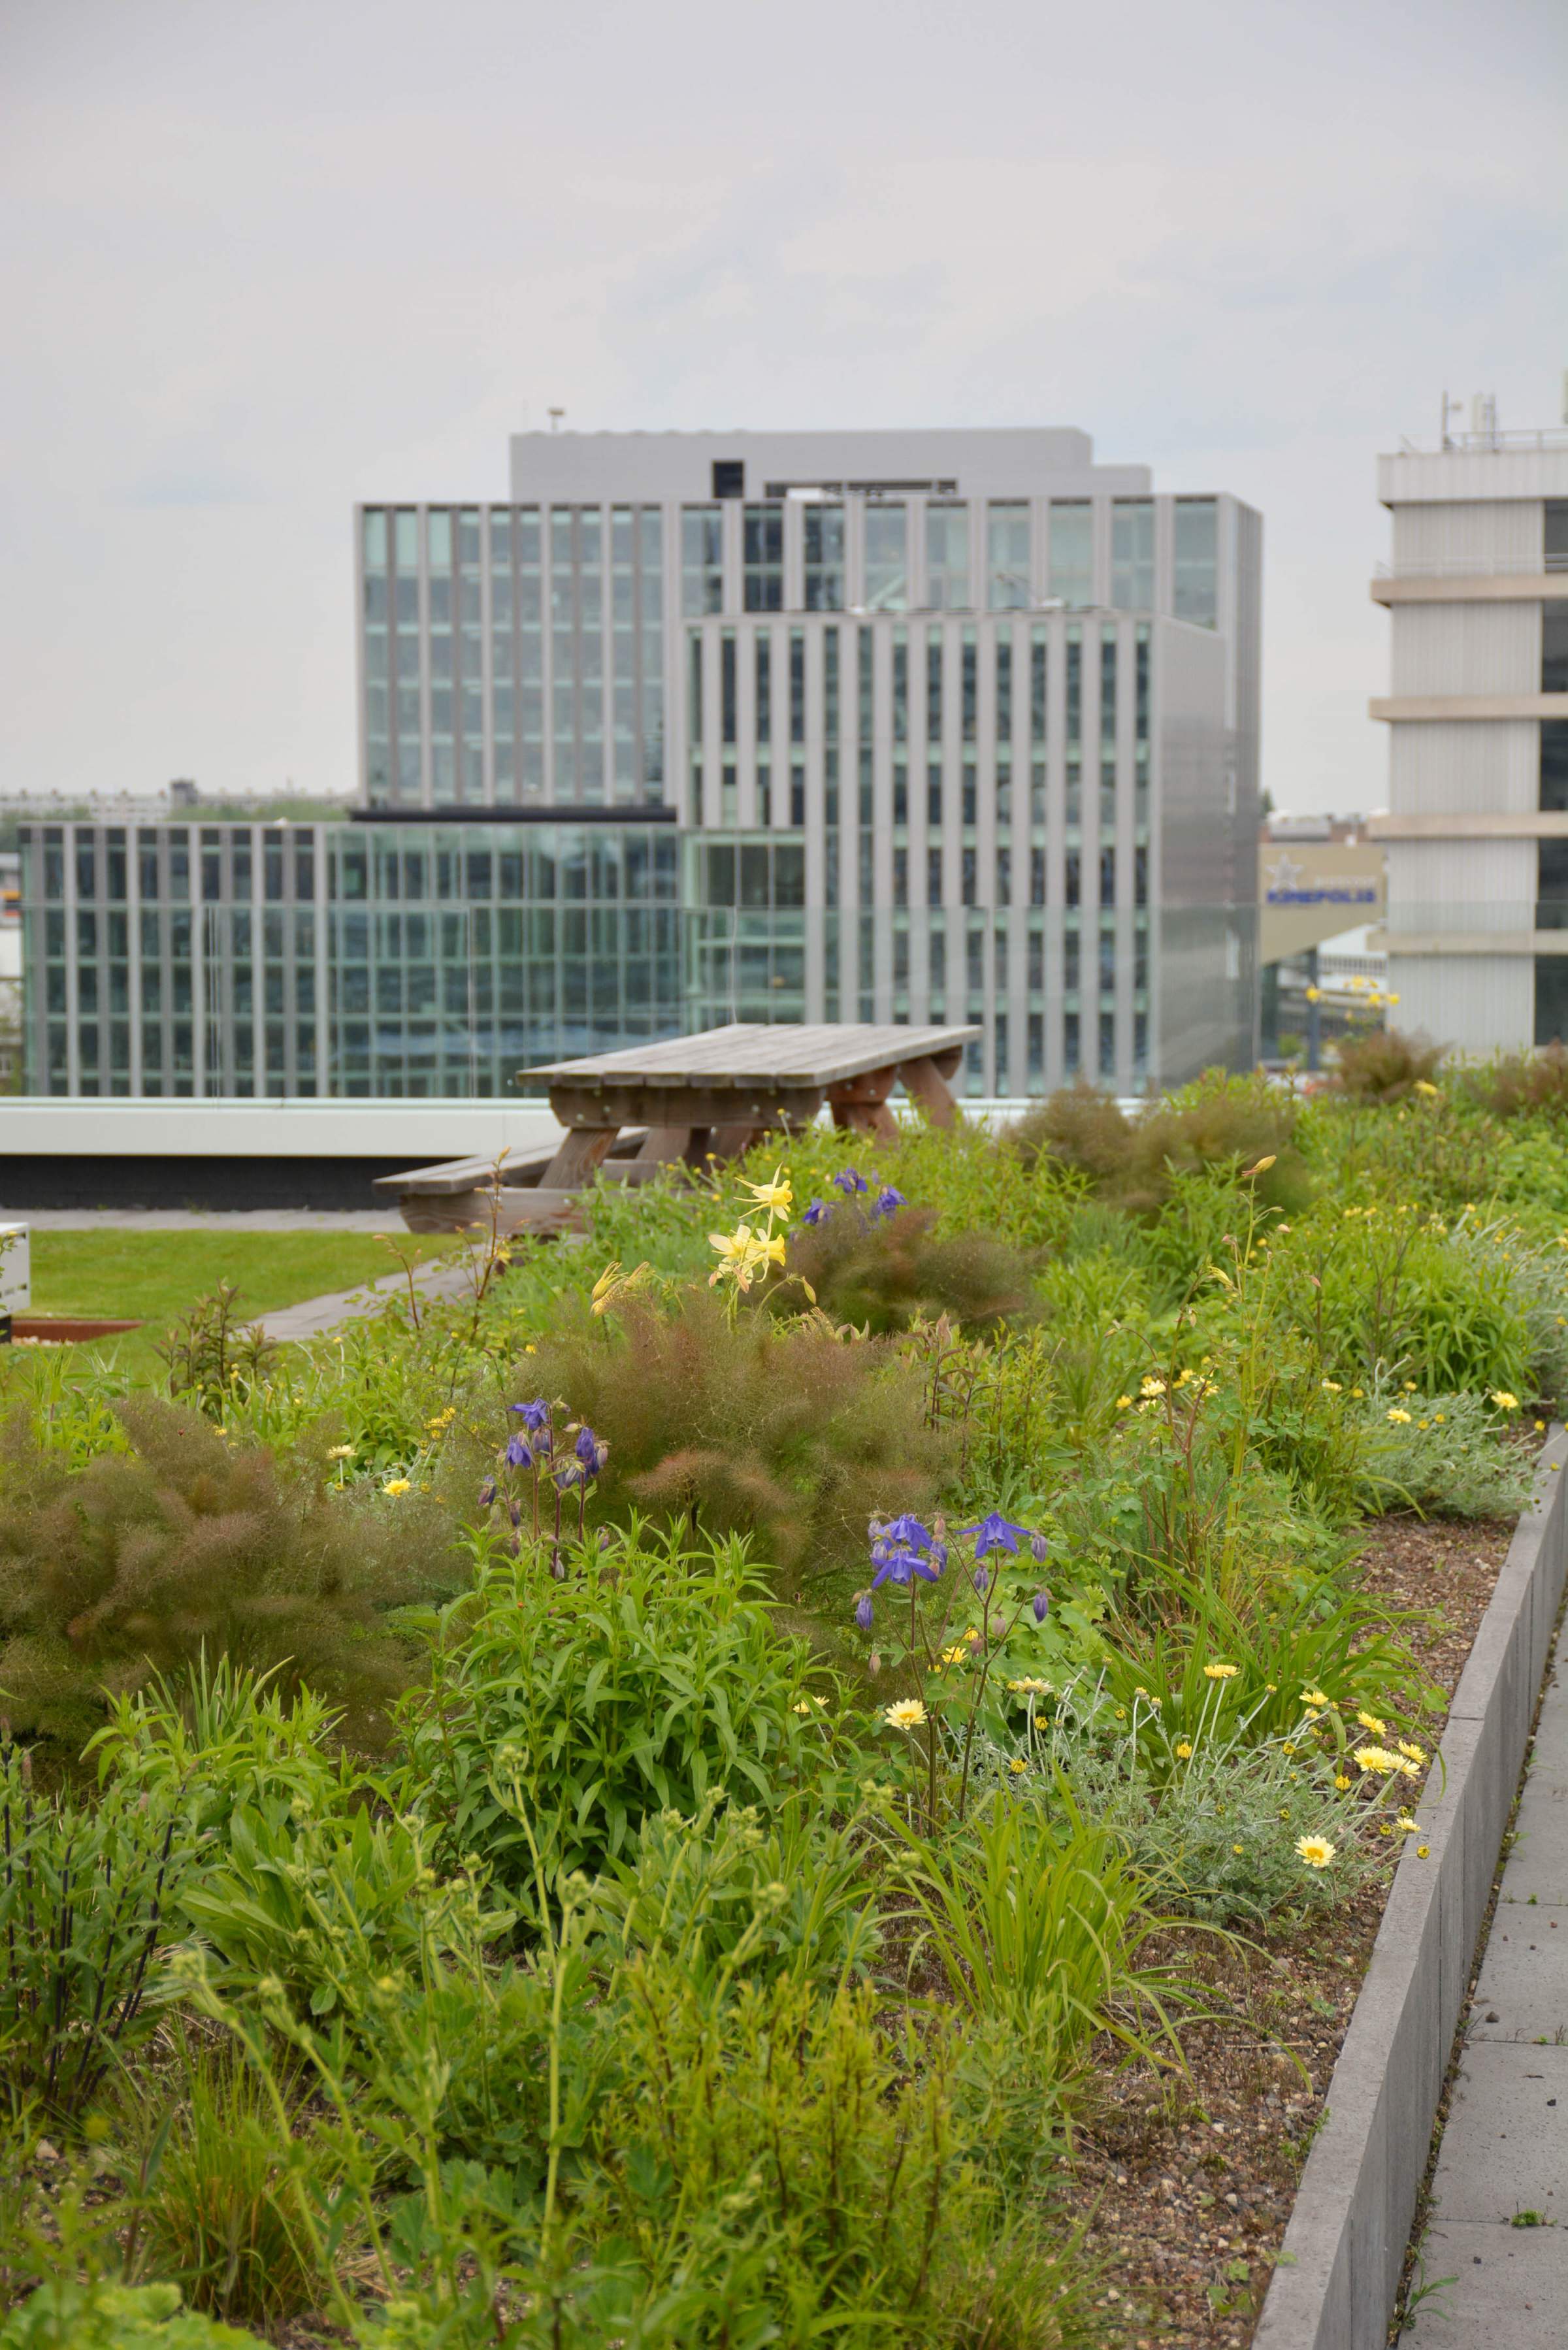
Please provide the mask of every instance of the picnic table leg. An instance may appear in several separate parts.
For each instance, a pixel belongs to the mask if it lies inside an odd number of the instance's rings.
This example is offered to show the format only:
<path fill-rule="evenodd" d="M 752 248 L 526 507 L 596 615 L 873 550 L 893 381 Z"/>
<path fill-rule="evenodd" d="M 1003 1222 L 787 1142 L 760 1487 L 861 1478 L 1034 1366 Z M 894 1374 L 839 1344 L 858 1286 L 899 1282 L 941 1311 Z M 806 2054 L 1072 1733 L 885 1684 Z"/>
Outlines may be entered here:
<path fill-rule="evenodd" d="M 958 1121 L 958 1111 L 954 1097 L 934 1059 L 923 1056 L 901 1065 L 899 1071 L 907 1091 L 932 1124 L 945 1128 L 953 1127 Z"/>
<path fill-rule="evenodd" d="M 637 1154 L 639 1163 L 680 1163 L 686 1160 L 691 1147 L 691 1130 L 689 1126 L 650 1126 Z"/>
<path fill-rule="evenodd" d="M 541 1180 L 540 1190 L 577 1188 L 588 1181 L 608 1154 L 619 1130 L 618 1126 L 601 1127 L 569 1127 L 556 1153 Z"/>
<path fill-rule="evenodd" d="M 861 1131 L 877 1139 L 890 1142 L 898 1139 L 898 1122 L 886 1102 L 894 1079 L 894 1070 L 870 1072 L 829 1088 L 827 1096 L 836 1127 Z"/>
<path fill-rule="evenodd" d="M 708 1147 L 715 1159 L 722 1161 L 741 1157 L 763 1130 L 750 1123 L 735 1123 L 715 1126 L 711 1130 Z"/>

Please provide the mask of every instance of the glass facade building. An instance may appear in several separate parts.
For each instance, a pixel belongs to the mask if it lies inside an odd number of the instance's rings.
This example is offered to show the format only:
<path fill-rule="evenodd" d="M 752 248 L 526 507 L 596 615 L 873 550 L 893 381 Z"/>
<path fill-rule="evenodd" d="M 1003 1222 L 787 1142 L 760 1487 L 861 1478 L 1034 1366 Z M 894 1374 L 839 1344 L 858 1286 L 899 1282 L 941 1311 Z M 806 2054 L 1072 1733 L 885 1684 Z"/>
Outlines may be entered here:
<path fill-rule="evenodd" d="M 1126 1093 L 1251 1055 L 1256 880 L 1260 522 L 1231 497 L 1157 495 L 1143 467 L 1096 465 L 1087 437 L 1071 430 L 830 434 L 528 434 L 514 439 L 510 499 L 468 504 L 369 503 L 355 513 L 360 801 L 353 822 L 316 827 L 39 826 L 26 839 L 28 1085 L 38 1093 L 436 1094 L 501 1091 L 526 1064 L 736 1018 L 973 1023 L 981 1029 L 963 1080 L 971 1093 L 1026 1097 L 1081 1075 Z"/>

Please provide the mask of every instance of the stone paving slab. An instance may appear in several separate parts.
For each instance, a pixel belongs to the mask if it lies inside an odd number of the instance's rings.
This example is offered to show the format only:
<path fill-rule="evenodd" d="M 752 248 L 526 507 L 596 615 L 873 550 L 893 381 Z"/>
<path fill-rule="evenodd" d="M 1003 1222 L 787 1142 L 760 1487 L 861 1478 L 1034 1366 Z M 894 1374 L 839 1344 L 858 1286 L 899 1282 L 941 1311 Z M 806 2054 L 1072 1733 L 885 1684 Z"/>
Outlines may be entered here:
<path fill-rule="evenodd" d="M 1539 1742 L 1515 1819 L 1515 1838 L 1505 1877 L 1506 1898 L 1512 1902 L 1528 1902 L 1531 1898 L 1557 1907 L 1568 1906 L 1568 1753 L 1559 1756 L 1568 1746 L 1568 1736 L 1554 1733 L 1549 1747 Z"/>
<path fill-rule="evenodd" d="M 1446 2221 L 1503 2222 L 1527 2208 L 1568 2220 L 1568 2047 L 1537 2047 L 1479 2042 L 1467 2046 L 1450 2100 L 1450 2113 L 1434 2179 L 1434 2204 Z"/>
<path fill-rule="evenodd" d="M 1555 2227 L 1530 2229 L 1438 2221 L 1428 2230 L 1423 2245 L 1424 2277 L 1430 2282 L 1451 2277 L 1454 2282 L 1419 2305 L 1400 2338 L 1422 2350 L 1564 2350 L 1568 2243 Z"/>
<path fill-rule="evenodd" d="M 392 1297 L 408 1298 L 408 1275 L 400 1272 L 343 1292 L 327 1294 L 260 1317 L 265 1336 L 276 1342 L 299 1342 L 326 1335 L 347 1323 L 379 1312 Z M 462 1295 L 471 1288 L 472 1274 L 467 1261 L 444 1259 L 415 1268 L 414 1287 L 421 1298 L 449 1298 Z"/>
<path fill-rule="evenodd" d="M 1499 1904 L 1477 1984 L 1469 2038 L 1508 2043 L 1568 2042 L 1568 1923 L 1561 1922 L 1568 1914 L 1520 1903 Z"/>

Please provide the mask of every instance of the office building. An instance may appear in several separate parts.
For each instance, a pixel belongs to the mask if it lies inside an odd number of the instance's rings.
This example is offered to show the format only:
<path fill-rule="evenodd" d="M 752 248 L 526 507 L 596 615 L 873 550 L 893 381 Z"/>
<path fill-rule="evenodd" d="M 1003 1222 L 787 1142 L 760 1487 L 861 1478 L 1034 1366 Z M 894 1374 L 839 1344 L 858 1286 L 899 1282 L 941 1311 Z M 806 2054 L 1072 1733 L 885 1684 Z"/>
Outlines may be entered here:
<path fill-rule="evenodd" d="M 1391 619 L 1390 694 L 1371 708 L 1390 727 L 1389 812 L 1368 827 L 1386 844 L 1389 985 L 1400 997 L 1399 1024 L 1466 1054 L 1568 1039 L 1568 432 L 1499 432 L 1488 402 L 1477 403 L 1476 430 L 1378 460 L 1378 497 L 1393 515 L 1393 557 L 1372 586 Z"/>
<path fill-rule="evenodd" d="M 526 1061 L 734 1018 L 976 1022 L 983 1030 L 963 1078 L 971 1094 L 1034 1095 L 1081 1074 L 1127 1093 L 1251 1056 L 1255 972 L 1261 523 L 1231 497 L 1157 495 L 1145 467 L 1096 465 L 1085 434 L 1036 431 L 516 436 L 505 503 L 368 504 L 356 512 L 361 768 L 354 823 L 304 828 L 170 827 L 119 843 L 126 889 L 181 879 L 187 899 L 104 896 L 121 870 L 104 828 L 33 827 L 27 894 L 48 996 L 29 1012 L 29 1079 L 40 1089 L 378 1092 L 498 1089 Z M 274 857 L 286 895 L 268 899 Z"/>

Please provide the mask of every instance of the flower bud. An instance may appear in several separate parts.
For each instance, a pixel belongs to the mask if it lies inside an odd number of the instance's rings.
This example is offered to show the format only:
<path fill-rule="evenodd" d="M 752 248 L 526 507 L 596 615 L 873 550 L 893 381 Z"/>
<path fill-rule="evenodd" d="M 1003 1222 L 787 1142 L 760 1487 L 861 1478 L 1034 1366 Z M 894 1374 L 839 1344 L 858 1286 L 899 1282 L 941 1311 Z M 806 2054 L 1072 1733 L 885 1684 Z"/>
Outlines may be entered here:
<path fill-rule="evenodd" d="M 977 1594 L 984 1594 L 988 1587 L 990 1577 L 984 1566 L 977 1565 L 972 1573 L 972 1584 Z"/>
<path fill-rule="evenodd" d="M 1034 1596 L 1032 1605 L 1036 1622 L 1042 1624 L 1045 1621 L 1050 1605 L 1049 1593 L 1043 1587 Z"/>
<path fill-rule="evenodd" d="M 880 1672 L 881 1661 L 879 1652 L 873 1651 L 868 1659 L 867 1669 L 869 1676 L 874 1678 Z"/>
<path fill-rule="evenodd" d="M 1030 1542 L 1031 1552 L 1036 1563 L 1044 1564 L 1049 1554 L 1049 1546 L 1045 1537 L 1043 1534 L 1036 1532 L 1031 1535 Z"/>
<path fill-rule="evenodd" d="M 869 1591 L 863 1591 L 857 1596 L 855 1611 L 855 1619 L 861 1631 L 870 1631 L 874 1618 L 874 1604 Z"/>
<path fill-rule="evenodd" d="M 998 1612 L 993 1614 L 990 1620 L 989 1628 L 992 1638 L 999 1640 L 1004 1636 L 1006 1629 L 1006 1618 L 1002 1613 Z"/>

